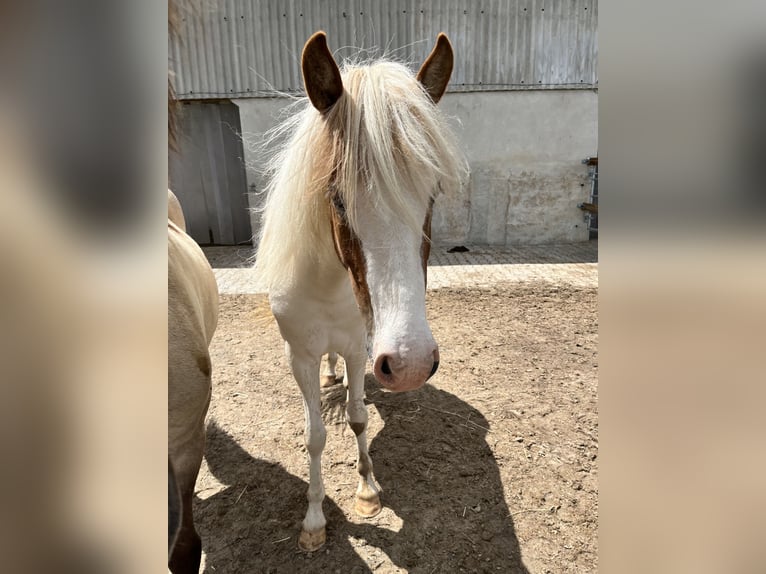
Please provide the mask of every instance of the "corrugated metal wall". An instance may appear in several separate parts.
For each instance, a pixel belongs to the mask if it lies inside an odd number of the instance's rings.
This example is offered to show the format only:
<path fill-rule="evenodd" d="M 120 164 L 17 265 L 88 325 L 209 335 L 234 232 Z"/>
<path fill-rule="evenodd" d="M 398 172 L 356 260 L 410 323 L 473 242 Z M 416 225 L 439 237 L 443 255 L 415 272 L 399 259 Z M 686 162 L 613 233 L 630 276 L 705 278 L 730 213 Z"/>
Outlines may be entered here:
<path fill-rule="evenodd" d="M 335 0 L 204 0 L 194 13 L 183 11 L 179 40 L 172 42 L 169 49 L 177 94 L 181 99 L 272 97 L 276 92 L 297 93 L 302 89 L 299 59 L 303 44 L 312 33 L 320 29 L 327 31 L 330 46 L 338 60 L 355 54 L 361 49 L 380 48 L 399 59 L 419 64 L 428 54 L 438 32 L 445 31 L 450 38 L 457 54 L 449 91 L 462 91 L 541 89 L 588 89 L 597 87 L 597 0 Z M 371 51 L 369 55 L 381 55 L 381 51 Z"/>

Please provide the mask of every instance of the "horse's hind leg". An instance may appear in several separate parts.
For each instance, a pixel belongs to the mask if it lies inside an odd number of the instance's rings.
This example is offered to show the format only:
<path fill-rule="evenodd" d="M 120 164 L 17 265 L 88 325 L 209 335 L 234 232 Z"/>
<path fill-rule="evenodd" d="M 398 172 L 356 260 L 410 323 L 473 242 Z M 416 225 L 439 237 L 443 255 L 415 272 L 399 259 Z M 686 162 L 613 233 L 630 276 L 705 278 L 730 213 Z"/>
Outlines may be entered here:
<path fill-rule="evenodd" d="M 319 360 L 303 356 L 297 356 L 286 342 L 286 353 L 294 375 L 303 395 L 305 414 L 305 442 L 309 457 L 310 471 L 310 482 L 307 496 L 309 505 L 299 540 L 299 547 L 306 551 L 315 551 L 324 545 L 326 538 L 325 526 L 326 522 L 322 509 L 322 504 L 325 494 L 321 473 L 321 456 L 326 440 L 326 432 L 321 415 L 320 389 L 317 383 L 317 376 L 319 372 Z"/>
<path fill-rule="evenodd" d="M 336 372 L 336 368 L 338 357 L 337 353 L 331 352 L 327 354 L 322 362 L 322 371 L 320 379 L 321 387 L 328 387 L 334 385 L 337 377 Z"/>
<path fill-rule="evenodd" d="M 175 543 L 180 532 L 183 514 L 182 509 L 181 493 L 178 484 L 175 471 L 169 457 L 168 460 L 168 560 L 170 560 Z"/>
<path fill-rule="evenodd" d="M 176 475 L 181 496 L 181 527 L 172 551 L 169 563 L 170 571 L 174 574 L 198 574 L 200 565 L 202 547 L 201 540 L 194 526 L 192 508 L 195 483 L 201 463 L 204 445 L 204 427 L 197 437 L 196 444 L 181 456 L 174 460 L 176 467 Z"/>
<path fill-rule="evenodd" d="M 198 574 L 200 565 L 202 545 L 201 540 L 194 527 L 192 517 L 193 487 L 182 493 L 182 521 L 181 528 L 174 546 L 169 563 L 169 569 L 174 574 Z"/>
<path fill-rule="evenodd" d="M 360 476 L 355 501 L 355 510 L 360 516 L 371 517 L 376 515 L 382 510 L 379 494 L 380 490 L 374 479 L 372 462 L 368 452 L 366 432 L 368 417 L 367 409 L 364 403 L 364 378 L 366 363 L 366 357 L 363 352 L 353 357 L 344 357 L 346 364 L 346 384 L 348 391 L 348 397 L 346 411 L 348 424 L 356 435 L 358 450 L 357 470 Z"/>

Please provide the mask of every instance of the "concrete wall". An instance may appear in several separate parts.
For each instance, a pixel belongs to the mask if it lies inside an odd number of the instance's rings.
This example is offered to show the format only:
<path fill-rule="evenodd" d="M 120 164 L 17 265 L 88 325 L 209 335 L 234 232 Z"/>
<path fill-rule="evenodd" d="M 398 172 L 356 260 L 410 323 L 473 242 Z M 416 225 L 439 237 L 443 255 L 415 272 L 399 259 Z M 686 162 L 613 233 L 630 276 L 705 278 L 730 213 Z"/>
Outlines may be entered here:
<path fill-rule="evenodd" d="M 590 90 L 563 90 L 559 91 L 525 91 L 448 93 L 439 104 L 447 114 L 455 119 L 454 127 L 470 165 L 470 176 L 458 197 L 438 197 L 434 214 L 433 233 L 435 242 L 454 244 L 472 243 L 504 245 L 584 241 L 588 239 L 588 229 L 578 203 L 588 200 L 587 169 L 580 160 L 598 153 L 597 128 L 598 94 Z M 259 205 L 258 191 L 263 189 L 257 162 L 259 137 L 277 122 L 279 112 L 289 101 L 281 99 L 243 99 L 234 101 L 239 105 L 251 206 Z M 254 234 L 259 228 L 259 216 L 255 212 L 251 218 Z"/>
<path fill-rule="evenodd" d="M 285 98 L 251 98 L 231 100 L 240 108 L 240 119 L 247 184 L 247 192 L 250 208 L 251 226 L 253 234 L 253 243 L 256 244 L 260 230 L 260 214 L 258 210 L 261 207 L 265 185 L 262 175 L 262 166 L 260 162 L 268 150 L 262 149 L 263 134 L 279 123 L 281 118 L 280 113 L 293 101 Z"/>
<path fill-rule="evenodd" d="M 461 146 L 467 155 L 471 170 L 470 180 L 459 198 L 439 198 L 435 219 L 436 239 L 441 242 L 489 243 L 502 245 L 583 241 L 588 239 L 588 230 L 577 204 L 588 199 L 587 169 L 580 161 L 586 157 L 597 155 L 597 93 L 589 90 L 502 92 L 483 92 L 447 95 L 440 104 L 446 113 L 461 121 L 456 129 Z"/>

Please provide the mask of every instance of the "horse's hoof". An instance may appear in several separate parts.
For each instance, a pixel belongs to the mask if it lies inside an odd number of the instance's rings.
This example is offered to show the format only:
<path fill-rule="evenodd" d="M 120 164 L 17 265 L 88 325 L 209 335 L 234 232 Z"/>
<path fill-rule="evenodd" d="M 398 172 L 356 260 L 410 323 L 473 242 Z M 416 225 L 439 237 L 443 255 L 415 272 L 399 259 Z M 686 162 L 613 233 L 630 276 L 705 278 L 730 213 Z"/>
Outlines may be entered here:
<path fill-rule="evenodd" d="M 363 517 L 370 518 L 375 516 L 381 512 L 382 508 L 379 495 L 375 495 L 371 498 L 364 498 L 357 496 L 355 500 L 355 509 L 356 513 Z"/>
<path fill-rule="evenodd" d="M 323 388 L 329 387 L 335 385 L 337 381 L 336 377 L 333 375 L 321 375 L 320 380 L 320 386 Z"/>
<path fill-rule="evenodd" d="M 326 539 L 326 531 L 324 527 L 319 530 L 314 532 L 309 532 L 302 530 L 298 541 L 298 545 L 301 550 L 308 552 L 314 552 L 324 546 Z"/>

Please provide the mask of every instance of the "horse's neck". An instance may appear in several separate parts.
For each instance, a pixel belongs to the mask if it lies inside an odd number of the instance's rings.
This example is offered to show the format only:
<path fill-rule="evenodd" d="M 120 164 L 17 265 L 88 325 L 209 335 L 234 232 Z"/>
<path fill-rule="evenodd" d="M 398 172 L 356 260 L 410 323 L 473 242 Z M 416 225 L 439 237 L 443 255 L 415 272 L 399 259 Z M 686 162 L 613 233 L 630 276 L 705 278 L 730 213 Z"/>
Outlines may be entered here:
<path fill-rule="evenodd" d="M 305 274 L 304 280 L 314 284 L 317 289 L 334 289 L 342 287 L 349 282 L 348 273 L 341 263 L 333 247 L 329 250 L 323 250 L 319 255 L 318 259 L 314 260 L 310 266 L 301 271 Z"/>
<path fill-rule="evenodd" d="M 299 256 L 297 261 L 295 283 L 303 285 L 308 285 L 312 290 L 328 292 L 345 287 L 349 280 L 347 272 L 340 261 L 334 246 L 330 224 L 328 221 L 324 227 L 320 225 L 321 233 L 315 239 L 316 243 Z"/>

